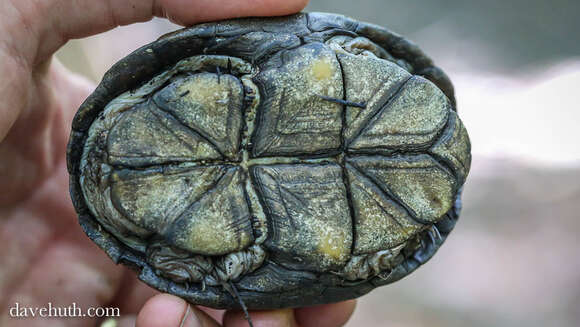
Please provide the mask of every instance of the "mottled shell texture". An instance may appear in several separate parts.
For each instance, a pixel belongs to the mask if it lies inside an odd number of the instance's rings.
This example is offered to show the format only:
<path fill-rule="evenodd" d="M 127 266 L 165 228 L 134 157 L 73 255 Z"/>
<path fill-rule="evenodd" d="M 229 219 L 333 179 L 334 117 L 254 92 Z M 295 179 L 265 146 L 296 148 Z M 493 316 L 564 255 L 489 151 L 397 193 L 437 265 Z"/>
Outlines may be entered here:
<path fill-rule="evenodd" d="M 249 308 L 276 308 L 319 304 L 357 297 L 376 287 L 400 279 L 428 260 L 443 242 L 459 217 L 460 191 L 468 173 L 471 159 L 468 135 L 456 113 L 452 86 L 446 75 L 412 43 L 383 28 L 336 15 L 313 13 L 279 18 L 233 20 L 194 26 L 165 36 L 122 59 L 105 76 L 98 88 L 83 104 L 75 117 L 68 153 L 72 198 L 86 233 L 115 261 L 129 265 L 138 271 L 140 279 L 159 290 L 178 295 L 193 303 L 222 308 L 238 307 L 235 291 Z"/>

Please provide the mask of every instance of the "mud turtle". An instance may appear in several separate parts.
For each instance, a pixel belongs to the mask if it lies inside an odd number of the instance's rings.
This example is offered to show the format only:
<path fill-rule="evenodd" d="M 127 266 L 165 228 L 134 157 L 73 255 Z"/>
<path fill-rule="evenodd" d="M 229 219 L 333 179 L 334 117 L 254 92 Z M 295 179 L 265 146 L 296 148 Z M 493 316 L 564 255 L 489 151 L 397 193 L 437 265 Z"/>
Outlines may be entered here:
<path fill-rule="evenodd" d="M 131 266 L 140 272 L 139 279 L 157 289 L 177 295 L 193 303 L 219 308 L 239 308 L 240 299 L 251 309 L 294 307 L 332 302 L 361 296 L 376 287 L 396 281 L 426 262 L 438 250 L 459 217 L 461 188 L 471 166 L 469 137 L 456 113 L 452 83 L 415 44 L 383 28 L 334 14 L 303 13 L 287 17 L 232 20 L 198 25 L 171 33 L 133 52 L 112 67 L 92 95 L 82 104 L 74 120 L 67 156 L 72 198 L 85 232 L 116 262 Z"/>

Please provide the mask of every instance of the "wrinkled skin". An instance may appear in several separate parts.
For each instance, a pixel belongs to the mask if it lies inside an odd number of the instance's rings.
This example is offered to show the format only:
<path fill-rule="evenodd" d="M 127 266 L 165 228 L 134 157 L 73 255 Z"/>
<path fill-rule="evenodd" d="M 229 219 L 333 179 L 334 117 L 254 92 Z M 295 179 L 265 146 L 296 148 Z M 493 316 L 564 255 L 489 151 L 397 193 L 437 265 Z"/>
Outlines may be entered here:
<path fill-rule="evenodd" d="M 67 306 L 74 302 L 80 307 L 119 306 L 123 316 L 119 321 L 122 326 L 184 326 L 247 326 L 241 312 L 224 312 L 189 307 L 183 300 L 169 295 L 159 295 L 136 280 L 134 273 L 113 264 L 105 254 L 87 239 L 78 225 L 68 194 L 68 180 L 64 163 L 65 147 L 74 111 L 95 86 L 73 74 L 52 58 L 52 54 L 68 40 L 100 33 L 118 26 L 149 20 L 154 16 L 167 17 L 183 25 L 212 20 L 243 16 L 282 15 L 298 11 L 306 5 L 305 0 L 287 1 L 264 0 L 256 1 L 232 0 L 219 2 L 203 0 L 114 1 L 9 0 L 0 2 L 0 77 L 0 147 L 0 183 L 4 190 L 0 195 L 0 309 L 0 326 L 46 326 L 48 321 L 36 319 L 11 319 L 7 311 L 16 302 L 28 306 L 46 306 L 49 301 L 55 306 Z M 339 326 L 345 323 L 354 308 L 354 301 L 304 309 L 252 312 L 254 326 Z M 52 318 L 49 322 L 51 326 L 86 326 L 91 324 L 88 319 Z"/>

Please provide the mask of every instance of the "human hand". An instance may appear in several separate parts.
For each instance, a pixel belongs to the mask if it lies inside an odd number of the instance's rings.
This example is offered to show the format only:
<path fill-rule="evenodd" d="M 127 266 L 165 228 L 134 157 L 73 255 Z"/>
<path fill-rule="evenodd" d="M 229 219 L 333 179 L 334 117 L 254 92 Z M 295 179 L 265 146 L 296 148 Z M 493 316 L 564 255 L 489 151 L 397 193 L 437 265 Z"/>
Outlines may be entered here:
<path fill-rule="evenodd" d="M 118 26 L 149 20 L 154 16 L 168 17 L 175 22 L 186 25 L 205 21 L 244 16 L 264 16 L 288 14 L 298 11 L 306 5 L 307 0 L 128 0 L 124 1 L 84 0 L 3 0 L 0 6 L 0 135 L 0 326 L 85 326 L 97 323 L 87 318 L 16 319 L 10 316 L 10 309 L 15 303 L 28 308 L 46 307 L 50 302 L 53 307 L 66 307 L 74 303 L 80 308 L 99 307 L 118 307 L 124 317 L 119 320 L 120 326 L 136 324 L 140 327 L 172 326 L 217 326 L 222 317 L 224 326 L 247 326 L 243 315 L 236 311 L 223 312 L 190 307 L 181 299 L 168 295 L 153 295 L 157 293 L 138 281 L 134 273 L 112 263 L 81 231 L 68 195 L 68 182 L 64 154 L 74 112 L 95 86 L 66 69 L 52 56 L 67 40 L 97 34 Z M 354 308 L 354 301 L 344 303 L 293 310 L 251 312 L 255 326 L 338 326 L 345 323 Z"/>

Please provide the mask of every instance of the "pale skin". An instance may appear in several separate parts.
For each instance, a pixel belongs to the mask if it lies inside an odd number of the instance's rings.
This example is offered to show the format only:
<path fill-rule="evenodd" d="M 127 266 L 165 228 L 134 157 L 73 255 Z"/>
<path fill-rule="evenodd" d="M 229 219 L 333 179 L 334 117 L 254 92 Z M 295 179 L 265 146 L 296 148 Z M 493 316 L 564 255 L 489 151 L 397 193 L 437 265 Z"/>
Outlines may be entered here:
<path fill-rule="evenodd" d="M 156 327 L 189 326 L 248 326 L 240 311 L 221 311 L 191 306 L 177 297 L 156 292 L 137 280 L 133 272 L 115 264 L 85 236 L 79 225 L 68 194 L 68 176 L 65 165 L 65 151 L 73 113 L 95 86 L 83 78 L 70 72 L 53 58 L 53 54 L 69 40 L 97 34 L 120 26 L 149 20 L 154 16 L 165 17 L 183 25 L 241 16 L 270 16 L 294 13 L 304 8 L 308 0 L 131 0 L 1 0 L 0 5 L 0 186 L 0 326 L 92 326 L 99 321 L 86 318 L 14 319 L 9 316 L 9 309 L 16 303 L 30 307 L 44 307 L 50 302 L 54 306 L 68 306 L 74 303 L 81 308 L 98 307 L 119 307 L 122 315 L 118 322 L 120 326 Z M 344 325 L 354 310 L 354 300 L 341 303 L 308 308 L 251 312 L 255 327 L 276 326 L 330 327 Z"/>

